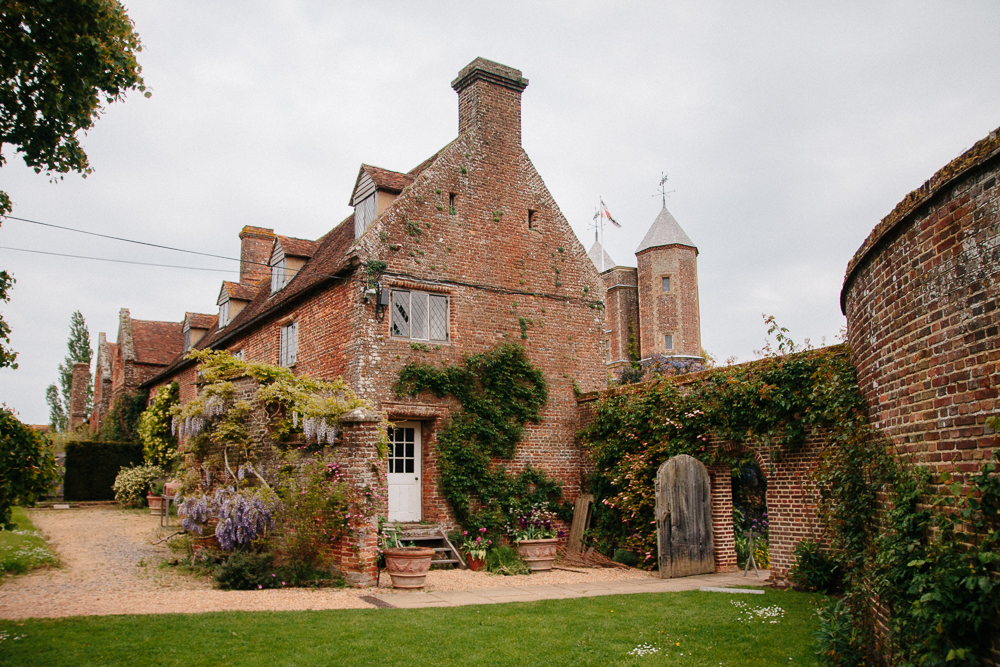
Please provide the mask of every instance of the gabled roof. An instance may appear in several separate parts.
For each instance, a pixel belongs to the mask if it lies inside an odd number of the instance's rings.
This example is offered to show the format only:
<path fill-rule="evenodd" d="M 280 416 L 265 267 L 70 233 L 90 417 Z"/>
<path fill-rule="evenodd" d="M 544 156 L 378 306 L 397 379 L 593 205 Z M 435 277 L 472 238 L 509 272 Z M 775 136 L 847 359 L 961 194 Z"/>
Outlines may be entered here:
<path fill-rule="evenodd" d="M 224 294 L 229 299 L 234 299 L 246 301 L 252 300 L 258 291 L 259 286 L 251 285 L 228 281 L 223 281 L 217 302 L 222 302 Z"/>
<path fill-rule="evenodd" d="M 603 273 L 605 271 L 615 267 L 617 265 L 600 243 L 599 241 L 595 241 L 594 245 L 588 253 L 589 257 L 599 272 Z"/>
<path fill-rule="evenodd" d="M 639 253 L 650 248 L 674 245 L 679 245 L 691 247 L 697 249 L 693 243 L 676 220 L 664 206 L 635 252 Z"/>
<path fill-rule="evenodd" d="M 275 238 L 275 243 L 279 244 L 285 255 L 292 257 L 302 257 L 307 258 L 312 257 L 316 250 L 318 244 L 314 241 L 277 235 Z"/>
<path fill-rule="evenodd" d="M 225 281 L 222 288 L 233 298 L 248 300 L 248 304 L 220 331 L 216 324 L 194 345 L 194 349 L 221 348 L 230 340 L 242 334 L 245 330 L 295 304 L 310 291 L 349 272 L 355 268 L 358 259 L 353 255 L 354 233 L 354 215 L 352 214 L 315 242 L 306 241 L 315 245 L 315 249 L 304 265 L 284 288 L 272 295 L 269 280 L 261 280 L 258 285 L 245 285 Z M 406 182 L 398 191 L 415 180 L 417 176 L 431 165 L 452 142 L 405 174 L 363 165 L 361 169 L 378 170 L 371 179 L 380 178 L 386 174 L 401 178 L 396 183 Z M 170 375 L 180 368 L 193 362 L 180 356 L 166 369 L 153 378 L 144 382 L 143 386 L 152 384 L 161 377 Z M 292 237 L 277 237 L 283 239 Z"/>
<path fill-rule="evenodd" d="M 194 329 L 207 329 L 211 328 L 217 319 L 217 314 L 207 314 L 186 312 L 185 315 L 184 324 L 187 328 Z"/>
<path fill-rule="evenodd" d="M 133 319 L 131 323 L 135 352 L 135 359 L 136 363 L 167 366 L 183 351 L 183 338 L 182 323 L 176 322 L 146 321 Z"/>

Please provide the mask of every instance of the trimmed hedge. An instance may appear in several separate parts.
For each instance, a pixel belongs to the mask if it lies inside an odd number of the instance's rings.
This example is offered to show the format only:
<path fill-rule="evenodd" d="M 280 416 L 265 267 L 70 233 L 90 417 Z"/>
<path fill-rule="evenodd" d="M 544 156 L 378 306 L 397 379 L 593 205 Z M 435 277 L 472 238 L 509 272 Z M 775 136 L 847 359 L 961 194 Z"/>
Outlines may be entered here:
<path fill-rule="evenodd" d="M 121 468 L 143 463 L 143 446 L 139 442 L 71 441 L 66 444 L 64 491 L 65 500 L 81 501 L 90 500 L 113 500 L 115 496 L 112 486 Z"/>

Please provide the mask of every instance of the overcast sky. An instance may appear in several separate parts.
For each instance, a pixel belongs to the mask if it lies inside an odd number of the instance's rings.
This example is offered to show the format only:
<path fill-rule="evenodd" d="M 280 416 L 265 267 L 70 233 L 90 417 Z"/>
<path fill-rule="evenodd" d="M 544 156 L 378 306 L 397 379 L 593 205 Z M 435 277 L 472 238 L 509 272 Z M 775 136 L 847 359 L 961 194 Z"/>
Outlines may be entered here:
<path fill-rule="evenodd" d="M 766 338 L 761 314 L 774 314 L 796 341 L 834 342 L 845 321 L 839 310 L 839 292 L 847 262 L 877 222 L 939 168 L 1000 125 L 1000 3 L 994 2 L 590 2 L 398 3 L 139 1 L 125 3 L 145 47 L 139 58 L 152 98 L 136 94 L 110 107 L 83 142 L 96 173 L 52 183 L 28 169 L 8 146 L 0 181 L 15 203 L 14 216 L 140 240 L 238 257 L 238 231 L 246 224 L 272 228 L 285 235 L 316 239 L 352 212 L 347 204 L 361 162 L 406 172 L 456 137 L 457 97 L 448 85 L 462 67 L 479 55 L 520 69 L 531 82 L 523 96 L 523 145 L 586 248 L 594 242 L 589 226 L 600 196 L 623 228 L 606 230 L 606 247 L 618 264 L 635 265 L 634 251 L 660 209 L 657 185 L 662 171 L 669 176 L 667 206 L 698 247 L 703 345 L 718 358 L 752 359 Z M 237 263 L 144 248 L 7 220 L 0 228 L 0 246 L 188 266 L 231 269 L 231 274 L 102 263 L 0 250 L 0 265 L 18 279 L 10 303 L 2 307 L 21 368 L 0 370 L 0 398 L 29 423 L 48 423 L 44 393 L 65 354 L 70 314 L 82 310 L 96 347 L 98 331 L 116 339 L 119 308 L 128 307 L 135 318 L 180 321 L 185 311 L 213 313 L 221 279 L 237 279 Z"/>

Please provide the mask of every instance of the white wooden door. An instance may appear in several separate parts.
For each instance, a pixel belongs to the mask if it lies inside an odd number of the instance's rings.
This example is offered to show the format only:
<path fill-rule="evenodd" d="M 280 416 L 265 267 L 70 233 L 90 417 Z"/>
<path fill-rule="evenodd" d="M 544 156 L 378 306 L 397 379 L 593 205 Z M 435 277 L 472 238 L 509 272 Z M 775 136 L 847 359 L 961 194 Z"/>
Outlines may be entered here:
<path fill-rule="evenodd" d="M 421 441 L 420 423 L 415 422 L 402 422 L 389 429 L 388 480 L 388 521 L 412 522 L 421 520 L 421 487 L 420 483 Z"/>

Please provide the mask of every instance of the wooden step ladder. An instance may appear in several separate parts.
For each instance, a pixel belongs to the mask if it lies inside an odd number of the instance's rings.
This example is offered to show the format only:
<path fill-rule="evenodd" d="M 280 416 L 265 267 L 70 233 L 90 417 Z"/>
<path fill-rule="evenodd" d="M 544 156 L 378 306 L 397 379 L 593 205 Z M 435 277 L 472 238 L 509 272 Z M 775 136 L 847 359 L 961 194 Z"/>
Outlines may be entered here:
<path fill-rule="evenodd" d="M 466 569 L 467 565 L 461 555 L 451 542 L 440 525 L 413 523 L 399 523 L 382 528 L 387 533 L 396 533 L 399 543 L 403 545 L 427 546 L 434 549 L 431 565 L 456 565 L 461 569 Z"/>

